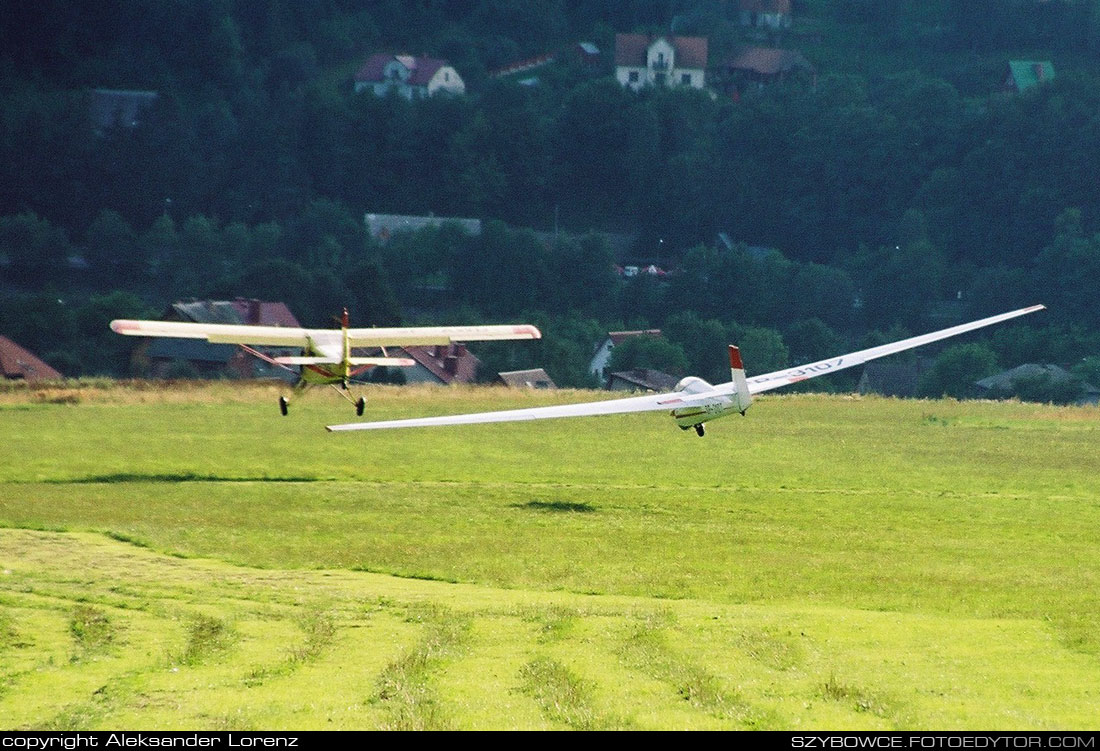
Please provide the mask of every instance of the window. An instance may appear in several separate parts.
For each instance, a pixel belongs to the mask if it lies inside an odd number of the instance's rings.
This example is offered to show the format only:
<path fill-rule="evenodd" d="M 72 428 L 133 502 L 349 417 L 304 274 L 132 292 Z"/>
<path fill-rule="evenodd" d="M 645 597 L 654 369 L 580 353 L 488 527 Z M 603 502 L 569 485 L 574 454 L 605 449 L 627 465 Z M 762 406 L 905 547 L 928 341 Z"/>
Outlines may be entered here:
<path fill-rule="evenodd" d="M 681 84 L 688 86 L 692 85 L 692 79 L 691 74 L 687 73 L 683 73 L 681 77 Z"/>
<path fill-rule="evenodd" d="M 628 77 L 629 83 L 637 83 L 639 79 L 639 73 L 636 71 L 630 71 Z"/>

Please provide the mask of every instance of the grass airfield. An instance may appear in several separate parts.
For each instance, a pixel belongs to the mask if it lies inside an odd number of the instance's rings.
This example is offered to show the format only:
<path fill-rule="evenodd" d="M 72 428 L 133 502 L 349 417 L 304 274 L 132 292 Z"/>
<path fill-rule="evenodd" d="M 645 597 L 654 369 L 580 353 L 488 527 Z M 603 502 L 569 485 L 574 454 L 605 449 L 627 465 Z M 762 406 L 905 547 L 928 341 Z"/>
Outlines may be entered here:
<path fill-rule="evenodd" d="M 333 392 L 315 391 L 280 418 L 273 385 L 219 383 L 162 385 L 85 382 L 50 389 L 6 388 L 0 396 L 0 729 L 983 729 L 1100 729 L 1100 409 L 787 394 L 758 399 L 747 416 L 714 421 L 704 439 L 682 432 L 663 413 L 423 430 L 329 434 L 323 424 L 356 420 L 352 407 Z M 379 387 L 369 390 L 366 420 L 527 406 L 604 396 L 597 393 Z"/>

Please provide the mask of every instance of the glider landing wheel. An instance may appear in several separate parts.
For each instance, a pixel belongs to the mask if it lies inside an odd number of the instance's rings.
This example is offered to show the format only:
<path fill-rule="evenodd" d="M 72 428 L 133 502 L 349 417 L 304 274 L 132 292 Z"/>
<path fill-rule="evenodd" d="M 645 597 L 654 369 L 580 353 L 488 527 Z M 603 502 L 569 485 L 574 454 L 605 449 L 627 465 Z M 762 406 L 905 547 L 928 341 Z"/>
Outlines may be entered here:
<path fill-rule="evenodd" d="M 703 437 L 705 435 L 705 431 L 704 424 L 701 423 L 694 426 L 696 432 L 699 437 Z"/>
<path fill-rule="evenodd" d="M 281 396 L 279 398 L 279 405 L 281 414 L 285 417 L 288 413 L 288 401 L 285 397 Z"/>
<path fill-rule="evenodd" d="M 364 413 L 366 402 L 365 397 L 361 397 L 355 402 L 356 410 L 356 414 L 361 417 Z"/>

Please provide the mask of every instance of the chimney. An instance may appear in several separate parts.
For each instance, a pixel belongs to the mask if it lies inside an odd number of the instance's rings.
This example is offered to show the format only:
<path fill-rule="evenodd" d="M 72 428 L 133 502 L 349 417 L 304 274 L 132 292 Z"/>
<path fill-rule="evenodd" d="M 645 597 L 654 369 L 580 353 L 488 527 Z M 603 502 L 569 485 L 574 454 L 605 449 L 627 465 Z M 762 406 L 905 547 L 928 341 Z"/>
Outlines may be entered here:
<path fill-rule="evenodd" d="M 257 299 L 249 299 L 248 304 L 248 324 L 259 324 L 261 321 L 261 302 Z"/>
<path fill-rule="evenodd" d="M 454 376 L 457 374 L 458 364 L 458 357 L 453 355 L 449 355 L 444 358 L 444 371 L 449 375 Z"/>
<path fill-rule="evenodd" d="M 459 357 L 463 357 L 467 355 L 467 349 L 465 343 L 456 343 L 453 348 L 455 356 Z"/>

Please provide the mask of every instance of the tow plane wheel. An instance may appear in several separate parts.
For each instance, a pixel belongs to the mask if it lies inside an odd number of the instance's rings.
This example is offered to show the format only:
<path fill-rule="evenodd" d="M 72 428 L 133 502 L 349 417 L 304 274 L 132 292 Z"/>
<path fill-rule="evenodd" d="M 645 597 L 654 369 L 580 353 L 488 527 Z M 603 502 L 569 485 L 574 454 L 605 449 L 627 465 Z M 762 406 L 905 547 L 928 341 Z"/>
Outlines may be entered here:
<path fill-rule="evenodd" d="M 694 426 L 696 432 L 699 437 L 703 437 L 705 434 L 705 430 L 704 425 L 705 424 L 701 423 Z"/>
<path fill-rule="evenodd" d="M 279 399 L 279 405 L 281 413 L 285 417 L 288 413 L 288 401 L 286 397 L 280 396 Z"/>
<path fill-rule="evenodd" d="M 364 413 L 366 402 L 365 397 L 361 397 L 355 402 L 357 416 L 362 416 Z"/>

